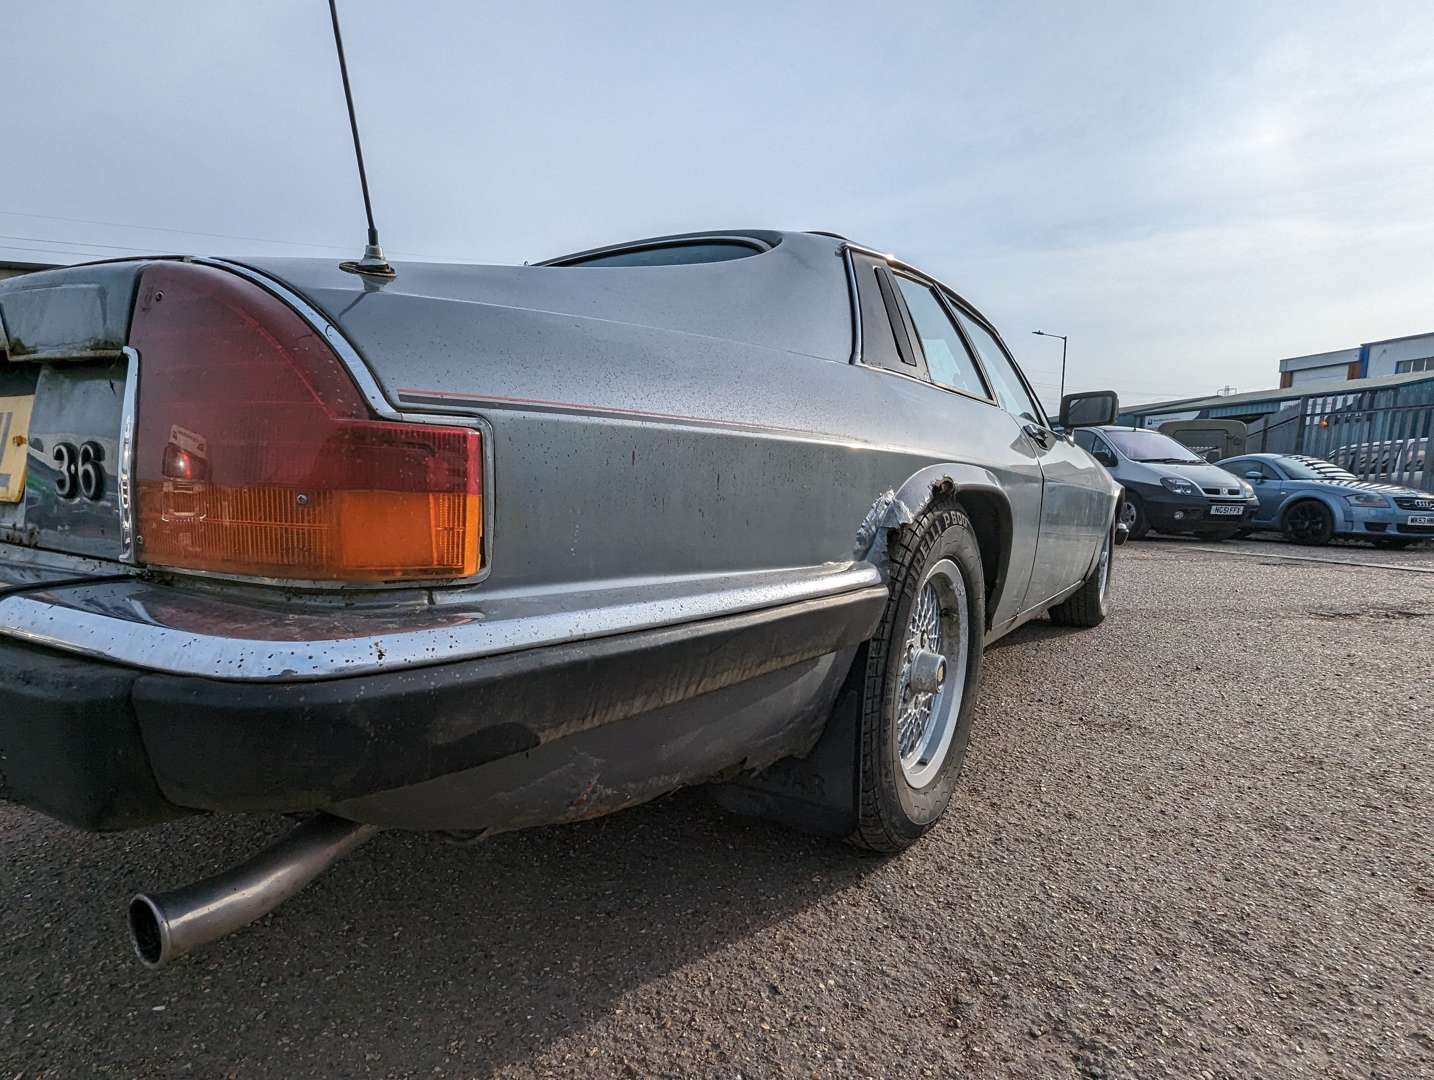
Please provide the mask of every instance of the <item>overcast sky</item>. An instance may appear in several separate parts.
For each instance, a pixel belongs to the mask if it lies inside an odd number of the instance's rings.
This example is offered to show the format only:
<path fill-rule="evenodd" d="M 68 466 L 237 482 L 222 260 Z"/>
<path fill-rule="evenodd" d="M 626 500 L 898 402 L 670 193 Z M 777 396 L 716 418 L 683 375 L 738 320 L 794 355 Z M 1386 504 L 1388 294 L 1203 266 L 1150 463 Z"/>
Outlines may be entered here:
<path fill-rule="evenodd" d="M 1047 400 L 1054 400 L 1061 343 L 1031 336 L 1034 327 L 1071 335 L 1069 387 L 1115 386 L 1126 401 L 1275 385 L 1277 358 L 1434 328 L 1434 3 L 1401 4 L 1006 4 L 418 3 L 341 0 L 340 9 L 379 225 L 389 256 L 515 263 L 638 236 L 715 227 L 825 228 L 895 253 L 947 280 L 995 320 Z M 356 256 L 363 240 L 362 211 L 325 1 L 100 3 L 7 4 L 0 44 L 6 154 L 0 170 L 0 259 L 70 261 L 131 251 Z"/>

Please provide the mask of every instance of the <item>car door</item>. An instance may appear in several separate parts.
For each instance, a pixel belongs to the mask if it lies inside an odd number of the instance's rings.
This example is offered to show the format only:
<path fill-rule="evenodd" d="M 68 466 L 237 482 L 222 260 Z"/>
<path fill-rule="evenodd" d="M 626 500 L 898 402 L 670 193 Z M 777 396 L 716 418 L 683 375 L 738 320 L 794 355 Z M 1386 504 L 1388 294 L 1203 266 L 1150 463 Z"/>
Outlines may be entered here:
<path fill-rule="evenodd" d="M 1232 464 L 1228 471 L 1250 482 L 1259 502 L 1259 507 L 1254 517 L 1255 522 L 1266 524 L 1278 521 L 1281 507 L 1288 496 L 1288 484 L 1272 465 L 1257 459 L 1244 459 Z"/>
<path fill-rule="evenodd" d="M 1035 561 L 1044 483 L 1037 450 L 1023 434 L 1018 421 L 1000 406 L 939 291 L 929 282 L 883 265 L 865 269 L 887 284 L 883 299 L 889 302 L 895 345 L 887 350 L 877 342 L 876 361 L 893 370 L 927 382 L 926 392 L 938 399 L 941 424 L 947 428 L 942 440 L 951 461 L 972 463 L 993 473 L 1006 495 L 1012 516 L 1012 539 L 1001 602 L 992 617 L 995 628 L 1011 622 L 1021 611 Z M 863 310 L 867 326 L 873 325 L 886 310 Z"/>
<path fill-rule="evenodd" d="M 1044 485 L 1036 557 L 1024 608 L 1038 607 L 1084 579 L 1105 536 L 1110 511 L 1110 482 L 1104 468 L 1073 442 L 1054 432 L 1020 371 L 988 322 L 948 293 L 946 300 L 979 361 L 999 403 L 1020 423 L 1022 436 L 1036 453 L 1043 475 Z"/>

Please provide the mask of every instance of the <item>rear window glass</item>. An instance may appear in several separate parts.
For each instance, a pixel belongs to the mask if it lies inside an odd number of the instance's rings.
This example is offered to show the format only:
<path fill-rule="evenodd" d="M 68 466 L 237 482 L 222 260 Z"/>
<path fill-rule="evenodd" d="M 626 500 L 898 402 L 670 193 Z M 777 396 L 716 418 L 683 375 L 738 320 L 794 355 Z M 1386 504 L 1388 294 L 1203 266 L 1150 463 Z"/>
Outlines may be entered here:
<path fill-rule="evenodd" d="M 733 242 L 703 242 L 699 243 L 666 245 L 613 252 L 562 262 L 564 267 L 620 267 L 665 266 L 710 263 L 740 259 L 761 253 L 751 245 Z"/>
<path fill-rule="evenodd" d="M 1328 461 L 1305 457 L 1282 457 L 1279 464 L 1289 477 L 1293 479 L 1318 480 L 1330 479 L 1341 480 L 1355 480 L 1354 474 Z"/>

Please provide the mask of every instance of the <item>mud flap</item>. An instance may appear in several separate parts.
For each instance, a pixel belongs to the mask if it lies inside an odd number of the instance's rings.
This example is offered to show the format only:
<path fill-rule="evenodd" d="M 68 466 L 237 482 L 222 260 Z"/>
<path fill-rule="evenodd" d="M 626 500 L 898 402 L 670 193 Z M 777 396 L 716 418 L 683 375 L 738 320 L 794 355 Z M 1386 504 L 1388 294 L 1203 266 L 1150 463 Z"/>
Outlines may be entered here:
<path fill-rule="evenodd" d="M 868 645 L 861 644 L 822 735 L 807 756 L 785 758 L 753 775 L 707 787 L 708 794 L 724 809 L 745 816 L 756 817 L 816 835 L 844 838 L 855 832 L 858 820 L 858 763 L 860 728 L 860 715 Z"/>

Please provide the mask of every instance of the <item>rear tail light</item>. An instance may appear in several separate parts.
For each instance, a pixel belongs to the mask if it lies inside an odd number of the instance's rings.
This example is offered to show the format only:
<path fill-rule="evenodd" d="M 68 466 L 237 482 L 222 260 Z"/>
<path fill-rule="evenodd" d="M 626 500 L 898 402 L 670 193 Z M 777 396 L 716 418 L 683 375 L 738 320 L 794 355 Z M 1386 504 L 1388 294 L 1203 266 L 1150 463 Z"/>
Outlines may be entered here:
<path fill-rule="evenodd" d="M 326 342 L 286 304 L 251 282 L 225 271 L 191 264 L 161 263 L 145 269 L 129 340 L 140 356 L 135 465 L 139 557 L 152 565 L 275 578 L 365 581 L 467 577 L 480 569 L 482 508 L 480 435 L 471 429 L 376 420 L 343 366 Z"/>

